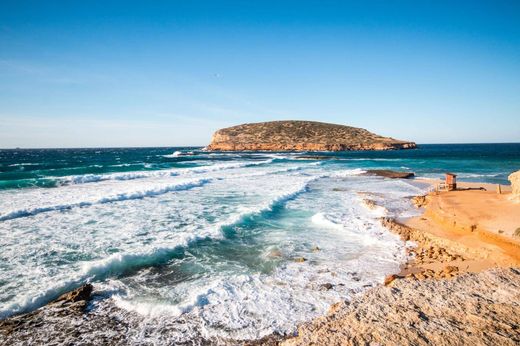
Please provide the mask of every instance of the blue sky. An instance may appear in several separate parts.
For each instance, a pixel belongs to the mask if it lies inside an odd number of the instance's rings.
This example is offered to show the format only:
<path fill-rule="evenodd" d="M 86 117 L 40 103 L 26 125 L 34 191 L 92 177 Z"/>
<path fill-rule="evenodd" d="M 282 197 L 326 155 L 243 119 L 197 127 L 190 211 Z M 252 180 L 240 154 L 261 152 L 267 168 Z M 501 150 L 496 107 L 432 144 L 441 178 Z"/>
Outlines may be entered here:
<path fill-rule="evenodd" d="M 13 1 L 1 0 L 0 5 L 0 147 L 168 146 L 205 145 L 215 129 L 245 122 L 290 119 L 316 120 L 362 127 L 383 135 L 425 143 L 490 142 L 520 142 L 520 1 L 235 1 Z"/>

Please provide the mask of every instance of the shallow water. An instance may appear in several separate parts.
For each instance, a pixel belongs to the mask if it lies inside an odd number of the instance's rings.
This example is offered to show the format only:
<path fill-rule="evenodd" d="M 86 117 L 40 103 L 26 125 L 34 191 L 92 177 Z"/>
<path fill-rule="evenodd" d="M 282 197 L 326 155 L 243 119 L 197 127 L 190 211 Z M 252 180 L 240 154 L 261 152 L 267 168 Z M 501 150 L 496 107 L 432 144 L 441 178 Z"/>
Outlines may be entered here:
<path fill-rule="evenodd" d="M 275 153 L 207 153 L 194 148 L 20 150 L 0 151 L 0 317 L 38 308 L 62 293 L 86 282 L 94 282 L 97 290 L 105 299 L 94 308 L 98 314 L 114 314 L 127 311 L 124 318 L 136 318 L 135 341 L 152 341 L 164 338 L 180 342 L 193 338 L 256 339 L 274 332 L 284 334 L 294 332 L 296 324 L 323 314 L 331 304 L 381 282 L 387 274 L 397 271 L 405 258 L 404 244 L 380 225 L 378 218 L 384 215 L 411 216 L 417 213 L 407 198 L 425 191 L 426 187 L 413 181 L 391 180 L 360 175 L 366 168 L 385 168 L 414 171 L 420 176 L 438 176 L 446 170 L 455 171 L 464 179 L 502 183 L 509 172 L 520 167 L 520 145 L 476 146 L 427 146 L 412 151 L 327 153 L 331 160 L 301 159 L 305 154 Z M 368 209 L 363 202 L 367 195 L 386 208 Z M 334 285 L 330 291 L 322 287 L 325 282 Z"/>

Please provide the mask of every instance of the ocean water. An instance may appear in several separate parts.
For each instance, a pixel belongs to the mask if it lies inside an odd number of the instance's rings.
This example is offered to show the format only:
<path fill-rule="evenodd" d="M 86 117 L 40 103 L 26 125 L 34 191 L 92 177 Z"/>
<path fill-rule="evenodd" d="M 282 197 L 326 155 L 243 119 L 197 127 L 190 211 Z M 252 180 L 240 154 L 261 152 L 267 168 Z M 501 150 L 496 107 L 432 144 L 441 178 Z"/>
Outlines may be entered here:
<path fill-rule="evenodd" d="M 384 216 L 404 217 L 418 215 L 408 197 L 425 192 L 428 187 L 414 180 L 393 180 L 361 175 L 367 169 L 390 169 L 415 172 L 420 177 L 440 177 L 447 171 L 458 173 L 460 180 L 507 184 L 507 175 L 520 168 L 520 144 L 484 144 L 480 145 L 423 145 L 417 150 L 382 152 L 307 153 L 210 153 L 197 148 L 59 149 L 0 150 L 0 318 L 36 309 L 65 292 L 91 281 L 101 299 L 91 306 L 91 314 L 124 314 L 124 318 L 135 319 L 134 330 L 129 330 L 135 342 L 186 342 L 190 340 L 251 340 L 274 333 L 291 334 L 298 324 L 324 314 L 332 303 L 343 300 L 382 282 L 385 276 L 398 271 L 405 259 L 405 244 L 381 226 L 377 218 Z M 382 207 L 371 209 L 362 201 L 366 198 L 377 200 Z M 332 289 L 325 289 L 322 285 L 332 283 Z M 319 155 L 316 160 L 307 155 Z"/>

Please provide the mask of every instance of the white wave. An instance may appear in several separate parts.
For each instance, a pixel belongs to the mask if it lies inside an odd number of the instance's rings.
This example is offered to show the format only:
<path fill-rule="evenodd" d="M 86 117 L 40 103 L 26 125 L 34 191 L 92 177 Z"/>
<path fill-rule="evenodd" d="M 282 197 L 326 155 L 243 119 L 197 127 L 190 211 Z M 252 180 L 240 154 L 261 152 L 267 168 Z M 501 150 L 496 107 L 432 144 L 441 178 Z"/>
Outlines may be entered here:
<path fill-rule="evenodd" d="M 135 164 L 126 163 L 122 164 L 111 165 L 108 167 L 128 167 L 133 165 Z"/>
<path fill-rule="evenodd" d="M 107 271 L 112 274 L 117 273 L 121 273 L 128 269 L 129 265 L 133 267 L 137 266 L 141 267 L 151 265 L 168 256 L 168 254 L 180 247 L 184 247 L 189 245 L 195 241 L 209 238 L 216 239 L 222 237 L 222 230 L 235 225 L 245 219 L 273 209 L 296 197 L 307 190 L 310 183 L 318 178 L 314 177 L 306 180 L 298 184 L 291 190 L 281 194 L 266 202 L 252 209 L 246 209 L 230 217 L 226 220 L 217 224 L 204 232 L 195 234 L 191 233 L 186 233 L 179 237 L 173 246 L 157 248 L 150 252 L 123 254 L 114 254 L 104 259 L 97 261 L 85 263 L 82 268 L 82 277 L 86 278 L 97 279 L 102 278 Z"/>
<path fill-rule="evenodd" d="M 276 196 L 270 200 L 255 207 L 242 209 L 239 213 L 232 215 L 225 220 L 196 233 L 190 232 L 178 233 L 164 245 L 141 251 L 122 253 L 116 253 L 102 259 L 82 263 L 75 276 L 50 287 L 36 296 L 21 298 L 7 306 L 0 311 L 0 319 L 18 313 L 33 310 L 56 298 L 60 295 L 86 282 L 99 281 L 133 270 L 154 265 L 170 258 L 175 251 L 182 247 L 186 247 L 194 242 L 205 239 L 218 239 L 223 237 L 222 230 L 237 224 L 248 218 L 270 210 L 294 198 L 308 189 L 308 184 L 318 178 L 313 177 L 294 185 L 292 189 Z M 94 201 L 86 201 L 65 205 L 58 205 L 26 210 L 17 210 L 0 216 L 2 221 L 48 211 L 69 209 L 76 207 L 88 206 L 93 204 L 148 197 L 172 191 L 176 191 L 204 185 L 213 179 L 199 179 L 192 181 L 145 190 L 119 194 L 98 199 Z M 169 307 L 164 310 L 160 306 L 156 307 L 144 303 L 137 306 L 136 311 L 146 312 L 147 310 L 172 311 Z M 186 306 L 182 311 L 189 310 L 190 306 Z"/>
<path fill-rule="evenodd" d="M 74 282 L 69 282 L 56 284 L 51 286 L 45 291 L 36 296 L 26 296 L 22 298 L 18 298 L 18 300 L 6 306 L 0 312 L 0 319 L 4 319 L 13 315 L 30 311 L 34 310 L 57 298 L 61 295 L 78 287 L 82 283 L 78 282 Z"/>
<path fill-rule="evenodd" d="M 182 152 L 180 151 L 175 151 L 175 152 L 171 154 L 163 155 L 162 156 L 166 158 L 174 158 L 178 157 L 182 155 Z"/>
<path fill-rule="evenodd" d="M 460 178 L 471 178 L 490 177 L 496 177 L 500 175 L 499 173 L 491 174 L 487 174 L 469 173 L 459 173 L 458 176 Z"/>
<path fill-rule="evenodd" d="M 333 221 L 329 219 L 325 213 L 321 212 L 314 214 L 311 219 L 312 222 L 317 225 L 323 227 L 330 228 L 338 230 L 340 230 L 344 229 L 344 226 Z"/>
<path fill-rule="evenodd" d="M 32 216 L 41 213 L 55 211 L 66 210 L 79 207 L 85 207 L 97 204 L 109 203 L 114 202 L 137 199 L 159 195 L 175 191 L 180 191 L 202 186 L 212 181 L 212 179 L 197 179 L 189 181 L 155 187 L 150 189 L 133 191 L 121 193 L 96 199 L 74 202 L 76 203 L 59 204 L 33 208 L 18 209 L 6 212 L 6 213 L 0 216 L 0 221 L 4 221 L 22 217 Z"/>
<path fill-rule="evenodd" d="M 229 169 L 234 169 L 241 168 L 250 167 L 267 164 L 272 163 L 274 159 L 269 159 L 269 160 L 245 162 L 233 163 L 215 164 L 215 165 L 199 167 L 189 168 L 183 170 L 183 172 L 204 173 L 217 171 Z"/>
<path fill-rule="evenodd" d="M 17 163 L 15 164 L 11 164 L 7 166 L 9 167 L 26 166 L 30 166 L 39 165 L 39 163 Z"/>
<path fill-rule="evenodd" d="M 183 169 L 172 169 L 152 171 L 139 171 L 119 173 L 99 174 L 88 174 L 72 176 L 48 178 L 58 180 L 60 185 L 79 184 L 92 183 L 110 180 L 122 180 L 120 181 L 148 178 L 157 178 L 181 175 L 195 173 L 197 174 L 213 172 L 222 170 L 242 168 L 251 167 L 270 163 L 274 160 L 270 159 L 271 160 L 232 163 L 225 163 L 199 167 L 195 167 Z M 150 168 L 150 166 L 147 167 L 145 163 L 145 167 Z"/>
<path fill-rule="evenodd" d="M 351 169 L 333 173 L 331 176 L 334 177 L 347 177 L 351 176 L 360 175 L 367 172 L 365 170 L 358 168 L 354 168 L 356 169 Z"/>
<path fill-rule="evenodd" d="M 151 316 L 153 317 L 163 315 L 173 316 L 177 316 L 181 315 L 184 311 L 181 307 L 174 305 L 152 302 L 141 302 L 131 301 L 124 299 L 118 295 L 112 296 L 112 298 L 117 306 L 127 311 L 135 312 L 141 315 L 146 316 Z"/>
<path fill-rule="evenodd" d="M 153 172 L 141 171 L 120 173 L 102 174 L 88 174 L 82 175 L 72 176 L 61 178 L 61 185 L 72 184 L 80 184 L 97 182 L 109 180 L 121 180 L 121 181 L 138 179 L 155 177 L 159 177 L 176 176 L 180 174 L 174 170 L 163 170 L 161 171 L 151 171 Z"/>
<path fill-rule="evenodd" d="M 336 231 L 340 231 L 344 233 L 346 237 L 350 238 L 350 239 L 354 238 L 361 242 L 362 244 L 366 245 L 370 245 L 377 244 L 379 241 L 375 236 L 366 230 L 366 220 L 374 220 L 366 214 L 365 219 L 349 220 L 344 222 L 348 222 L 349 226 L 345 225 L 341 219 L 337 219 L 333 215 L 323 212 L 319 212 L 312 216 L 311 221 L 316 225 L 322 228 L 329 229 Z M 358 227 L 353 228 L 352 224 L 357 225 L 358 223 Z"/>

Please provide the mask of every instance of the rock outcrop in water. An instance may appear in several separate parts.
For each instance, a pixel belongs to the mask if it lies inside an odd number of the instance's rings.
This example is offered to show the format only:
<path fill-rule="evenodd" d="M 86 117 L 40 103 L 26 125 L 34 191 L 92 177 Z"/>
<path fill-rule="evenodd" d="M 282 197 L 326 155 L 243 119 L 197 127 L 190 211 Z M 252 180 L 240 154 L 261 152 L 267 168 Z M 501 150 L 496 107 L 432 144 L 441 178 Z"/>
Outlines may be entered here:
<path fill-rule="evenodd" d="M 365 175 L 374 176 L 379 176 L 394 179 L 406 179 L 414 177 L 416 175 L 412 172 L 401 172 L 389 170 L 367 170 L 365 174 Z"/>
<path fill-rule="evenodd" d="M 242 151 L 246 150 L 279 151 L 337 151 L 360 150 L 378 150 L 411 149 L 416 147 L 415 142 L 402 141 L 387 137 L 380 136 L 361 128 L 310 121 L 273 121 L 269 122 L 244 124 L 218 130 L 213 136 L 210 144 L 206 149 L 217 151 Z"/>

